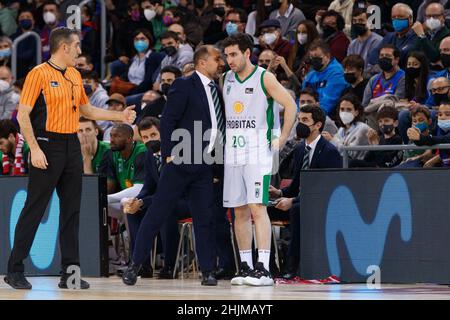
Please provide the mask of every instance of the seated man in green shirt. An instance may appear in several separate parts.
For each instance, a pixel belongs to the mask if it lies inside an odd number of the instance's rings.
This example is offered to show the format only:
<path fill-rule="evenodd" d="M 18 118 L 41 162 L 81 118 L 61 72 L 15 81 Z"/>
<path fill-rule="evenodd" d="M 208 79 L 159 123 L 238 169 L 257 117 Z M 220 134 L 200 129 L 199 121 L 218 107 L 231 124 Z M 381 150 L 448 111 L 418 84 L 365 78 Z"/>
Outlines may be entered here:
<path fill-rule="evenodd" d="M 110 150 L 110 146 L 108 142 L 99 141 L 97 138 L 99 131 L 98 127 L 94 121 L 81 117 L 80 120 L 80 126 L 78 132 L 78 137 L 80 142 L 83 160 L 83 170 L 84 174 L 106 174 L 107 158 L 108 151 Z"/>
<path fill-rule="evenodd" d="M 13 122 L 7 119 L 0 120 L 0 175 L 4 175 L 19 176 L 28 174 L 29 152 L 29 147 Z"/>

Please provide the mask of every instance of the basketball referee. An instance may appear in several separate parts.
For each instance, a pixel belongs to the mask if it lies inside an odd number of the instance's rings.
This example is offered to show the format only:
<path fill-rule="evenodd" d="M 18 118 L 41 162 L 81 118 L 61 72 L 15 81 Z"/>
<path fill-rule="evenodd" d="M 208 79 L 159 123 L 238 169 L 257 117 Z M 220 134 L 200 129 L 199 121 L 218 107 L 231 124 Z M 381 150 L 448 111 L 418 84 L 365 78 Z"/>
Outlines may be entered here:
<path fill-rule="evenodd" d="M 81 76 L 74 67 L 76 59 L 81 53 L 78 31 L 63 27 L 54 30 L 50 36 L 51 57 L 48 61 L 37 66 L 28 73 L 21 95 L 18 116 L 21 131 L 30 147 L 31 159 L 27 198 L 16 227 L 13 247 L 8 263 L 8 273 L 4 280 L 14 289 L 31 289 L 32 287 L 25 277 L 23 260 L 28 256 L 38 228 L 55 187 L 60 201 L 60 220 L 59 224 L 62 274 L 58 287 L 67 289 L 67 268 L 72 265 L 79 265 L 79 219 L 82 185 L 82 158 L 79 141 L 77 137 L 80 116 L 94 120 L 124 121 L 131 124 L 136 116 L 132 106 L 121 112 L 108 111 L 91 106 L 84 90 Z M 89 289 L 89 284 L 85 281 L 81 281 L 81 289 Z"/>

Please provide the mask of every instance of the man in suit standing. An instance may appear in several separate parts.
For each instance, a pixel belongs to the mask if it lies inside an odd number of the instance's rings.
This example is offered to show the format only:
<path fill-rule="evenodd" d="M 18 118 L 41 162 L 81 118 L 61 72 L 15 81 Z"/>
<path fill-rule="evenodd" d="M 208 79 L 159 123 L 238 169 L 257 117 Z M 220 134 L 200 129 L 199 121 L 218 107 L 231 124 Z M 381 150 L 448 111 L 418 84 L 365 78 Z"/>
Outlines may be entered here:
<path fill-rule="evenodd" d="M 280 212 L 289 212 L 289 217 L 292 235 L 290 244 L 289 244 L 287 269 L 283 277 L 287 279 L 295 278 L 299 263 L 300 239 L 300 170 L 335 168 L 342 168 L 342 158 L 335 146 L 322 137 L 321 133 L 325 125 L 326 115 L 322 109 L 312 105 L 306 105 L 301 108 L 298 118 L 297 134 L 298 138 L 304 139 L 294 152 L 294 167 L 295 167 L 293 180 L 288 187 L 281 189 L 277 189 L 270 185 L 269 191 L 270 197 L 277 199 L 275 207 L 268 211 L 270 216 L 276 215 L 279 216 Z"/>
<path fill-rule="evenodd" d="M 213 286 L 218 284 L 214 273 L 216 254 L 215 243 L 213 208 L 214 195 L 213 180 L 216 168 L 213 157 L 217 158 L 223 155 L 223 149 L 225 118 L 224 106 L 220 92 L 213 80 L 218 78 L 222 70 L 223 62 L 220 51 L 212 46 L 201 46 L 195 51 L 194 60 L 196 71 L 190 77 L 177 79 L 170 88 L 161 121 L 161 150 L 163 166 L 160 177 L 158 187 L 148 212 L 143 219 L 139 228 L 132 258 L 129 266 L 123 276 L 123 282 L 128 285 L 135 285 L 142 264 L 152 247 L 155 236 L 166 220 L 168 212 L 172 212 L 179 199 L 187 192 L 189 207 L 192 214 L 196 240 L 196 248 L 203 277 L 202 284 Z M 178 143 L 176 136 L 183 137 L 182 142 Z"/>

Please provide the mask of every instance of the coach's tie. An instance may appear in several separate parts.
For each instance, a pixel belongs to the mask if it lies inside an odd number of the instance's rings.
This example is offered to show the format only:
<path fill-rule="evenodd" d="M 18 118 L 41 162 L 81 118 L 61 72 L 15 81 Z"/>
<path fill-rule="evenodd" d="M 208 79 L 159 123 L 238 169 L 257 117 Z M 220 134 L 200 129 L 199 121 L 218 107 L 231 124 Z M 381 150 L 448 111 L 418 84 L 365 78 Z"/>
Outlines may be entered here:
<path fill-rule="evenodd" d="M 302 166 L 301 168 L 302 170 L 306 170 L 309 169 L 310 165 L 310 161 L 309 156 L 310 156 L 311 148 L 310 146 L 305 146 L 305 152 L 303 158 Z"/>
<path fill-rule="evenodd" d="M 217 128 L 221 133 L 221 139 L 217 141 L 219 142 L 223 145 L 224 144 L 225 132 L 225 120 L 223 112 L 221 106 L 219 98 L 219 94 L 214 82 L 212 80 L 209 84 L 214 105 L 216 120 L 217 118 Z"/>

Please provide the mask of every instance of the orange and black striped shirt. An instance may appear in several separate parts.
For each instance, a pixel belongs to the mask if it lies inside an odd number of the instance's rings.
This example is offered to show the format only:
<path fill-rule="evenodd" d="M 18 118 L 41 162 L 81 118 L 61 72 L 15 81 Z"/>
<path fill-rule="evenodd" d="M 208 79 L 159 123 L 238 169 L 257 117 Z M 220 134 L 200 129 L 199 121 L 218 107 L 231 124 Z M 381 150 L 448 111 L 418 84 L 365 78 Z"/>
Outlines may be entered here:
<path fill-rule="evenodd" d="M 79 127 L 80 105 L 88 104 L 89 100 L 84 90 L 82 79 L 80 74 L 75 68 L 69 67 L 63 71 L 46 62 L 39 65 L 32 69 L 27 75 L 21 95 L 20 104 L 31 107 L 30 118 L 34 131 L 44 131 L 64 134 L 77 132 Z"/>

